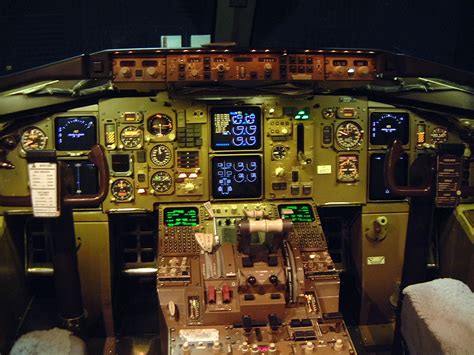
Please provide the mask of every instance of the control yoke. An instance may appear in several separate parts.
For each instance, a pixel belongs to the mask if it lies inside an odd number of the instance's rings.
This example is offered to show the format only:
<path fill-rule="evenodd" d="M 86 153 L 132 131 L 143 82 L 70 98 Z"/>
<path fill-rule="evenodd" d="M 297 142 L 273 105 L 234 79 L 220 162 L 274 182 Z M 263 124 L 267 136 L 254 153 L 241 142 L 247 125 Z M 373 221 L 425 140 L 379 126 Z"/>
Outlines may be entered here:
<path fill-rule="evenodd" d="M 83 195 L 67 195 L 63 196 L 63 205 L 67 206 L 76 207 L 88 206 L 102 203 L 107 195 L 108 190 L 109 170 L 104 149 L 101 145 L 98 144 L 93 146 L 89 154 L 88 158 L 97 166 L 99 174 L 99 188 L 97 194 Z M 0 195 L 0 206 L 13 206 L 24 207 L 31 206 L 31 196 L 6 196 Z"/>
<path fill-rule="evenodd" d="M 432 174 L 430 174 L 420 186 L 399 186 L 396 181 L 395 172 L 396 164 L 402 153 L 402 144 L 400 140 L 396 139 L 389 146 L 385 161 L 384 169 L 384 173 L 385 183 L 392 192 L 397 195 L 405 197 L 413 197 L 430 196 L 432 193 L 432 187 L 433 183 L 432 178 Z"/>

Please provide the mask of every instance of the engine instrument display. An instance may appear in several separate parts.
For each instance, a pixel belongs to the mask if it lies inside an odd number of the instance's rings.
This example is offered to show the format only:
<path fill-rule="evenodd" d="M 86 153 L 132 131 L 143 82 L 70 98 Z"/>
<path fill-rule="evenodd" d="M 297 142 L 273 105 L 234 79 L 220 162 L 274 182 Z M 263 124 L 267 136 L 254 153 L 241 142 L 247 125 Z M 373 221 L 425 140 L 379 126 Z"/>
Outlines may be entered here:
<path fill-rule="evenodd" d="M 291 219 L 295 223 L 312 223 L 315 219 L 314 214 L 312 208 L 310 204 L 282 204 L 278 206 L 279 213 L 282 219 Z"/>
<path fill-rule="evenodd" d="M 194 207 L 183 207 L 179 208 L 165 208 L 164 211 L 164 222 L 163 220 L 165 226 L 173 227 L 180 226 L 191 226 L 191 227 L 199 225 L 199 217 L 198 208 Z"/>
<path fill-rule="evenodd" d="M 28 127 L 22 134 L 21 139 L 21 143 L 23 150 L 27 151 L 34 150 L 42 150 L 46 148 L 47 140 L 48 138 L 44 132 L 40 129 L 36 127 Z"/>
<path fill-rule="evenodd" d="M 356 148 L 362 144 L 363 135 L 363 131 L 361 127 L 358 123 L 351 121 L 345 121 L 338 125 L 335 133 L 336 135 L 336 141 L 341 148 L 349 150 Z"/>
<path fill-rule="evenodd" d="M 359 164 L 357 155 L 338 155 L 337 177 L 338 182 L 353 182 L 359 180 Z"/>
<path fill-rule="evenodd" d="M 141 129 L 135 126 L 127 126 L 121 131 L 120 136 L 121 141 L 124 147 L 129 148 L 137 148 L 141 146 L 143 139 L 143 133 Z"/>
<path fill-rule="evenodd" d="M 164 136 L 172 132 L 173 128 L 173 121 L 171 117 L 163 113 L 157 113 L 152 116 L 148 118 L 147 125 L 148 132 L 154 135 L 159 137 Z"/>
<path fill-rule="evenodd" d="M 92 116 L 81 116 L 79 117 L 56 117 L 55 121 L 56 135 L 56 149 L 59 151 L 70 151 L 89 150 L 97 141 L 96 117 Z"/>
<path fill-rule="evenodd" d="M 158 171 L 152 175 L 151 180 L 150 182 L 153 189 L 157 192 L 162 193 L 166 192 L 170 190 L 172 186 L 172 178 L 170 174 L 168 172 L 164 171 Z"/>
<path fill-rule="evenodd" d="M 211 110 L 211 148 L 216 151 L 237 150 L 258 150 L 261 146 L 261 111 L 259 107 L 252 106 L 246 107 L 241 106 L 237 107 L 213 107 Z"/>
<path fill-rule="evenodd" d="M 172 154 L 171 149 L 167 146 L 163 144 L 157 144 L 151 149 L 150 154 L 151 161 L 156 165 L 162 167 L 163 167 L 169 164 L 172 158 Z"/>
<path fill-rule="evenodd" d="M 370 116 L 370 143 L 374 145 L 386 145 L 395 139 L 401 140 L 402 144 L 407 144 L 409 141 L 409 115 L 405 112 L 373 112 Z"/>
<path fill-rule="evenodd" d="M 125 179 L 118 179 L 112 183 L 111 190 L 112 195 L 118 202 L 122 202 L 131 200 L 133 196 L 133 188 L 132 183 Z"/>
<path fill-rule="evenodd" d="M 250 155 L 232 156 L 223 155 L 212 157 L 212 190 L 214 199 L 230 199 L 253 198 L 259 198 L 262 194 L 262 178 L 261 155 Z"/>

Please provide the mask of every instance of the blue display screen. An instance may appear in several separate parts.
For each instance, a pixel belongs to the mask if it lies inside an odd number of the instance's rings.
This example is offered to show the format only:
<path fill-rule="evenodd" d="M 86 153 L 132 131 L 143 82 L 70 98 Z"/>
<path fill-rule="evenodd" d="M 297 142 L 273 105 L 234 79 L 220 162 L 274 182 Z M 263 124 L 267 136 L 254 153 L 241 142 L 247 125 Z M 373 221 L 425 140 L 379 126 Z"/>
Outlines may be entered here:
<path fill-rule="evenodd" d="M 225 155 L 212 157 L 212 191 L 214 199 L 256 198 L 262 197 L 262 182 L 261 155 L 226 156 Z"/>
<path fill-rule="evenodd" d="M 211 109 L 211 148 L 216 151 L 239 150 L 258 150 L 261 146 L 261 111 L 259 107 L 250 106 L 250 107 L 240 107 L 215 107 Z"/>
<path fill-rule="evenodd" d="M 56 149 L 59 151 L 66 151 L 89 150 L 92 146 L 96 144 L 97 138 L 96 121 L 96 117 L 92 116 L 80 116 L 76 117 L 56 117 L 55 121 L 56 135 Z"/>

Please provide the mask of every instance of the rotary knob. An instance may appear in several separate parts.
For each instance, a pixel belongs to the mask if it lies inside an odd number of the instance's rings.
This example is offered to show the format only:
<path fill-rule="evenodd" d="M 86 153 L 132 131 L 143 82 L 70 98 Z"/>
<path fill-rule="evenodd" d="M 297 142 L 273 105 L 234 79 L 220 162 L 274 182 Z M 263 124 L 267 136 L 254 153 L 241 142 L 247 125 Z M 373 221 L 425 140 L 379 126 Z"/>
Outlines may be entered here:
<path fill-rule="evenodd" d="M 158 76 L 158 72 L 156 68 L 154 67 L 147 67 L 146 72 L 148 75 L 154 78 L 156 78 Z"/>
<path fill-rule="evenodd" d="M 270 63 L 265 63 L 264 68 L 266 71 L 271 71 L 272 69 L 272 64 Z"/>
<path fill-rule="evenodd" d="M 284 176 L 285 172 L 285 169 L 282 167 L 277 167 L 274 172 L 276 176 L 280 177 Z"/>
<path fill-rule="evenodd" d="M 199 72 L 197 69 L 192 69 L 190 73 L 191 73 L 191 76 L 195 78 L 196 77 L 198 76 Z"/>
<path fill-rule="evenodd" d="M 339 76 L 340 76 L 344 75 L 346 71 L 344 66 L 336 66 L 334 69 L 335 74 Z"/>
<path fill-rule="evenodd" d="M 275 275 L 271 275 L 269 278 L 270 283 L 274 285 L 277 285 L 279 282 L 279 280 L 277 276 Z"/>
<path fill-rule="evenodd" d="M 195 190 L 195 186 L 192 182 L 188 182 L 184 185 L 183 189 L 187 192 L 193 192 L 191 191 Z"/>
<path fill-rule="evenodd" d="M 255 277 L 251 275 L 251 277 L 250 275 L 247 279 L 247 282 L 251 285 L 255 285 L 257 281 Z"/>
<path fill-rule="evenodd" d="M 130 78 L 132 74 L 131 69 L 128 67 L 122 67 L 120 70 L 120 75 L 125 78 Z"/>
<path fill-rule="evenodd" d="M 362 66 L 357 69 L 357 73 L 361 76 L 367 76 L 369 74 L 369 70 L 368 66 Z"/>
<path fill-rule="evenodd" d="M 216 68 L 217 71 L 219 72 L 223 72 L 225 71 L 225 67 L 224 64 L 218 64 Z"/>

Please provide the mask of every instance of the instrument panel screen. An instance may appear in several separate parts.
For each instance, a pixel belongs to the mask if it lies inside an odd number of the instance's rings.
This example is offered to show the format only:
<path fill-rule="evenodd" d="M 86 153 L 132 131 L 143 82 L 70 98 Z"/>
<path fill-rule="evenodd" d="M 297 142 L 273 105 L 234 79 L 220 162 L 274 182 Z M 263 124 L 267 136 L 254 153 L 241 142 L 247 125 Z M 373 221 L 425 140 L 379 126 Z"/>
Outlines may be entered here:
<path fill-rule="evenodd" d="M 179 208 L 164 208 L 164 225 L 169 227 L 184 226 L 197 226 L 199 223 L 199 217 L 198 208 L 194 207 L 183 207 Z"/>
<path fill-rule="evenodd" d="M 370 154 L 369 193 L 369 200 L 402 200 L 405 198 L 394 194 L 391 191 L 385 184 L 384 179 L 384 175 L 385 153 Z M 408 178 L 408 153 L 403 153 L 395 165 L 395 177 L 396 183 L 400 186 L 406 186 Z"/>
<path fill-rule="evenodd" d="M 395 139 L 401 140 L 402 144 L 407 144 L 409 141 L 409 115 L 405 112 L 373 112 L 370 116 L 370 143 L 374 145 L 386 145 Z"/>
<path fill-rule="evenodd" d="M 230 199 L 253 198 L 259 198 L 262 194 L 262 167 L 260 155 L 234 155 L 232 156 L 224 155 L 212 157 L 212 191 L 214 199 Z"/>
<path fill-rule="evenodd" d="M 92 116 L 79 116 L 77 117 L 56 117 L 55 121 L 56 143 L 56 149 L 59 151 L 68 151 L 89 150 L 97 141 L 96 117 Z"/>
<path fill-rule="evenodd" d="M 308 204 L 282 204 L 278 206 L 278 208 L 281 218 L 286 219 L 291 219 L 295 223 L 312 223 L 315 219 L 312 207 Z"/>
<path fill-rule="evenodd" d="M 96 194 L 98 190 L 98 171 L 96 166 L 91 162 L 87 160 L 62 160 L 71 168 L 74 179 L 73 192 L 75 195 Z"/>
<path fill-rule="evenodd" d="M 216 151 L 239 150 L 258 150 L 261 146 L 261 111 L 259 107 L 252 106 L 248 107 L 242 106 L 237 107 L 215 107 L 211 108 L 211 148 Z"/>

